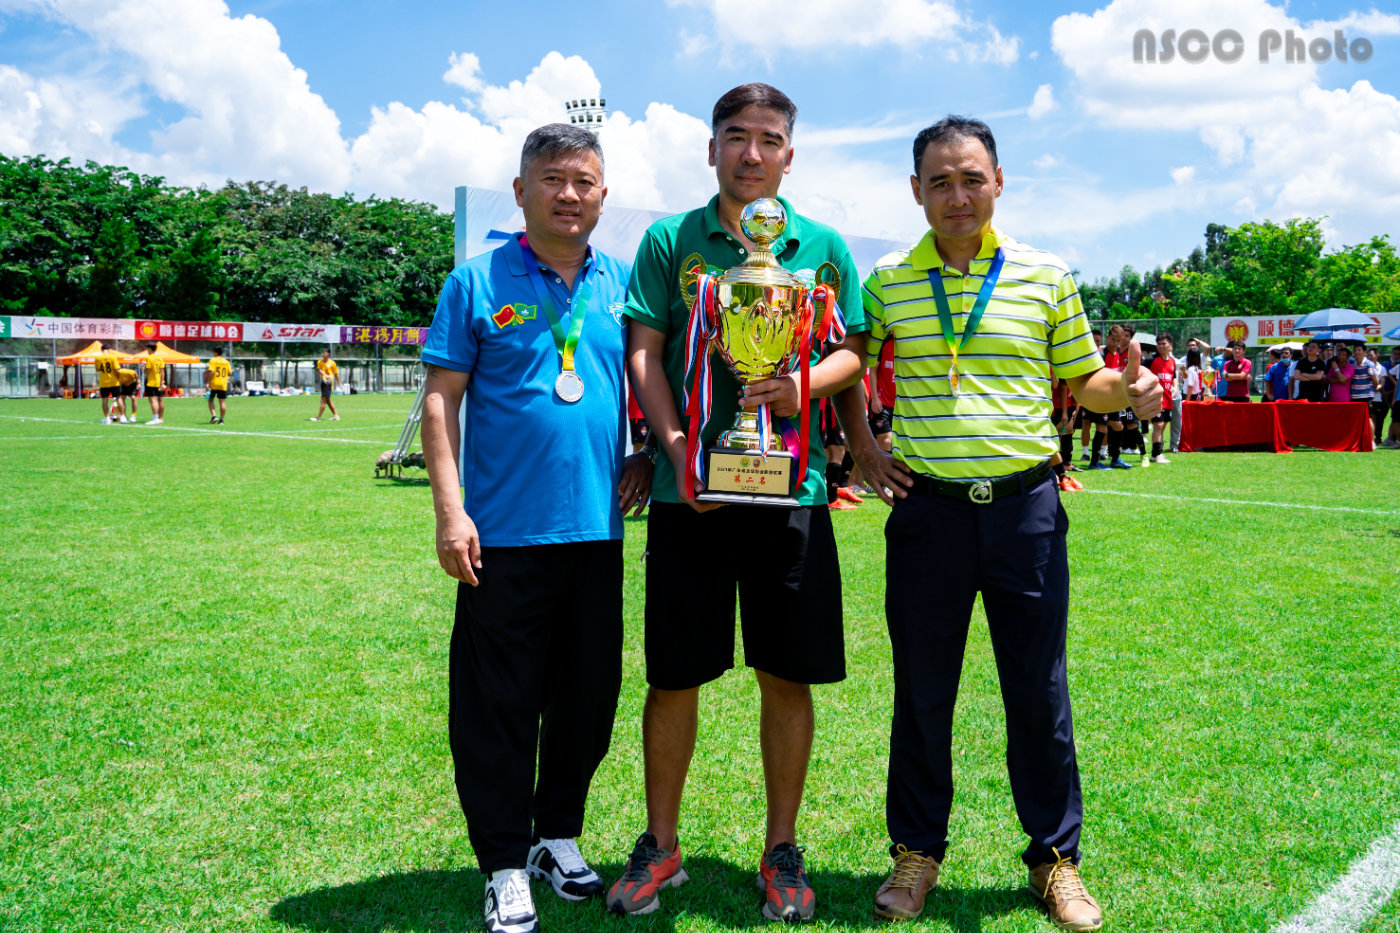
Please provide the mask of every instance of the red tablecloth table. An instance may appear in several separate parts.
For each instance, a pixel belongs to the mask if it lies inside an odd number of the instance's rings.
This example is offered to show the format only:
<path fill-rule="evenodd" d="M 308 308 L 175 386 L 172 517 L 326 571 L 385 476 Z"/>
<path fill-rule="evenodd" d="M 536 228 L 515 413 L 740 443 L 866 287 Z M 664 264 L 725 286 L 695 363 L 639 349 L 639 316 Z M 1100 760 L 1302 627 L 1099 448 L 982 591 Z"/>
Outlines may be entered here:
<path fill-rule="evenodd" d="M 1299 401 L 1281 401 L 1269 404 L 1276 409 L 1285 439 L 1289 444 L 1306 446 L 1328 451 L 1353 451 L 1366 452 L 1374 449 L 1373 428 L 1366 402 L 1332 402 L 1314 403 Z"/>
<path fill-rule="evenodd" d="M 1368 407 L 1365 402 L 1317 403 L 1300 401 L 1229 403 L 1213 401 L 1185 402 L 1181 407 L 1183 420 L 1180 447 L 1183 451 L 1230 450 L 1271 450 L 1275 452 L 1289 452 L 1295 444 L 1331 451 L 1371 451 L 1374 445 Z"/>
<path fill-rule="evenodd" d="M 1181 404 L 1183 423 L 1179 446 L 1182 451 L 1233 450 L 1261 450 L 1288 453 L 1291 449 L 1287 443 L 1274 405 L 1265 403 L 1232 403 L 1209 400 Z"/>

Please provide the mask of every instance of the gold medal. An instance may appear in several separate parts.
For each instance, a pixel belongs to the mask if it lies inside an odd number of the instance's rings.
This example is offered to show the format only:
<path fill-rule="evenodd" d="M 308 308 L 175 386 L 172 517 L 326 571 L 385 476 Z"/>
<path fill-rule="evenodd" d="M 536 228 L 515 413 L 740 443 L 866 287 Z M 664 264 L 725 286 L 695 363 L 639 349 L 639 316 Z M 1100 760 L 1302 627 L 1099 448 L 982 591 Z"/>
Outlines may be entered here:
<path fill-rule="evenodd" d="M 950 390 L 950 394 L 955 396 L 960 394 L 960 374 L 957 366 L 955 363 L 951 365 L 948 375 Z"/>

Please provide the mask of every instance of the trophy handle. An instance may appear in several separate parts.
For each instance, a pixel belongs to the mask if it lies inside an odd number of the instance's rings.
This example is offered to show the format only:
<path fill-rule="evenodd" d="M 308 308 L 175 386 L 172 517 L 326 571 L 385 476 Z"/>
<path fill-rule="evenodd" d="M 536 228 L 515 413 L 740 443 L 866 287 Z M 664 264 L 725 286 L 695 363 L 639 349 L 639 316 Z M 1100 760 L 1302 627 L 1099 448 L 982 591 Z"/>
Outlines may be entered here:
<path fill-rule="evenodd" d="M 707 265 L 700 253 L 691 253 L 682 263 L 679 277 L 680 295 L 687 310 L 693 306 L 696 296 L 696 284 L 698 277 L 707 272 Z"/>
<path fill-rule="evenodd" d="M 814 284 L 821 285 L 826 285 L 833 290 L 833 299 L 839 298 L 842 283 L 841 278 L 836 266 L 828 261 L 822 263 L 818 268 L 815 275 Z"/>

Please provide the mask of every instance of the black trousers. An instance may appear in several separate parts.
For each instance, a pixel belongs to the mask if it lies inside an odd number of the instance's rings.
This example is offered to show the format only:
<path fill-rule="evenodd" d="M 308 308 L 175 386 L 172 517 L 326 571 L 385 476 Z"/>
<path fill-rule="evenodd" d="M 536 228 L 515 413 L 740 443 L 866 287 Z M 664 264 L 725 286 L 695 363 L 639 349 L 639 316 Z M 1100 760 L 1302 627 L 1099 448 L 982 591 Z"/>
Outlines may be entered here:
<path fill-rule="evenodd" d="M 1053 475 L 1019 493 L 982 505 L 952 498 L 913 495 L 896 503 L 886 526 L 887 556 L 886 612 L 893 653 L 895 689 L 886 804 L 887 825 L 892 842 L 941 860 L 945 854 L 952 799 L 952 723 L 968 628 L 976 593 L 982 592 L 1007 721 L 1007 765 L 1017 814 L 1030 841 L 1022 857 L 1028 866 L 1053 860 L 1052 847 L 1077 861 L 1083 809 L 1066 677 L 1066 637 L 1068 600 L 1067 521 Z"/>
<path fill-rule="evenodd" d="M 479 867 L 487 873 L 504 868 L 523 868 L 534 838 L 574 838 L 582 832 L 586 794 L 593 775 L 609 746 L 621 681 L 623 548 L 620 540 L 483 549 L 478 588 L 460 583 L 450 653 L 449 733 L 458 793 Z"/>

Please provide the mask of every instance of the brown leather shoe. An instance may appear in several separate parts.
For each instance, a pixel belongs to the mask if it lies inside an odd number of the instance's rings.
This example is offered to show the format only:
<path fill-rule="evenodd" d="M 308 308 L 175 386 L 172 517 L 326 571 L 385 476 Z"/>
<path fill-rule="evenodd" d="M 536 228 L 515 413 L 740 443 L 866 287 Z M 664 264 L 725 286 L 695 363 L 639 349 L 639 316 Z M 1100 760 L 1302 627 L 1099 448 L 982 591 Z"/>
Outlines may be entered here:
<path fill-rule="evenodd" d="M 1059 929 L 1069 931 L 1096 931 L 1102 928 L 1102 912 L 1095 900 L 1088 893 L 1079 874 L 1077 866 L 1069 859 L 1060 855 L 1057 849 L 1052 849 L 1057 861 L 1044 863 L 1029 870 L 1029 885 L 1034 895 L 1046 908 L 1053 922 Z"/>
<path fill-rule="evenodd" d="M 874 904 L 875 916 L 885 919 L 917 919 L 923 909 L 928 892 L 937 886 L 940 863 L 915 851 L 908 850 L 902 845 L 898 845 L 894 856 L 895 866 L 876 894 Z"/>

